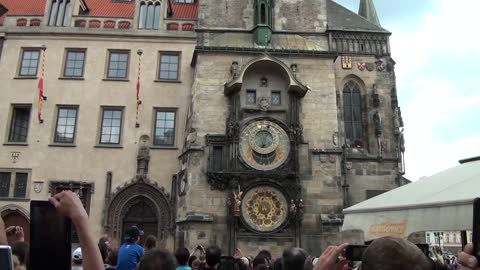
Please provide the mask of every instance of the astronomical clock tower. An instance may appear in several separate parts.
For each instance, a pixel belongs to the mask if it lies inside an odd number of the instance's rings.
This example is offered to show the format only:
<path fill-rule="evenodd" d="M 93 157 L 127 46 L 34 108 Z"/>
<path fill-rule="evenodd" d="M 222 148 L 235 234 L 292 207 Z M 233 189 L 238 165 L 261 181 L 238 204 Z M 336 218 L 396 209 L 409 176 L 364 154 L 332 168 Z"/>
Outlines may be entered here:
<path fill-rule="evenodd" d="M 218 245 L 227 253 L 232 254 L 237 247 L 252 255 L 263 249 L 271 250 L 273 254 L 280 255 L 285 248 L 292 246 L 304 247 L 311 252 L 319 252 L 325 246 L 349 238 L 340 232 L 343 208 L 367 198 L 368 194 L 378 193 L 398 187 L 402 169 L 400 145 L 399 109 L 396 100 L 395 80 L 388 42 L 390 33 L 372 21 L 327 0 L 306 0 L 302 1 L 272 0 L 225 1 L 201 0 L 199 7 L 196 50 L 190 66 L 195 69 L 183 150 L 180 156 L 181 170 L 175 177 L 176 214 L 176 246 L 185 246 L 192 249 L 198 246 Z M 361 3 L 373 5 L 370 0 Z"/>

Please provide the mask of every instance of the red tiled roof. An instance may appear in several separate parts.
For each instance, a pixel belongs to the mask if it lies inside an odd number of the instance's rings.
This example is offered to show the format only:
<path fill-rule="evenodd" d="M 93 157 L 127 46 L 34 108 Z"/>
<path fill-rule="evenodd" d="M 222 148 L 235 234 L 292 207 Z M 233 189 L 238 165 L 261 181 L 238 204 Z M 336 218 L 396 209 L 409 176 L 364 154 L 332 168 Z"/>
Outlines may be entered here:
<path fill-rule="evenodd" d="M 172 11 L 172 17 L 170 18 L 179 19 L 189 19 L 196 20 L 198 15 L 198 2 L 201 0 L 194 0 L 194 4 L 182 3 L 178 3 L 177 4 L 175 0 L 170 0 L 171 7 Z"/>
<path fill-rule="evenodd" d="M 89 10 L 87 16 L 104 17 L 112 17 L 129 18 L 133 19 L 135 12 L 135 1 L 125 2 L 115 2 L 111 0 L 83 0 L 87 6 Z"/>
<path fill-rule="evenodd" d="M 43 16 L 45 11 L 46 0 L 0 0 L 0 5 L 2 5 L 8 9 L 7 15 L 15 15 L 36 16 Z"/>

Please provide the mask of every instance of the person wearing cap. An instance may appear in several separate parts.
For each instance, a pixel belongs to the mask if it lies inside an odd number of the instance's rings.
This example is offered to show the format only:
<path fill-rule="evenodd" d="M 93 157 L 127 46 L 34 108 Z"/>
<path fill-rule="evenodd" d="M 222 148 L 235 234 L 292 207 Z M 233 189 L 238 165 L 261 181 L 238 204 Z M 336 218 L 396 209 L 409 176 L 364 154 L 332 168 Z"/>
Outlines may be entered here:
<path fill-rule="evenodd" d="M 75 249 L 73 253 L 72 254 L 72 270 L 83 270 L 82 263 L 83 261 L 81 248 L 80 247 L 76 249 Z"/>
<path fill-rule="evenodd" d="M 116 270 L 135 270 L 141 258 L 144 254 L 144 248 L 138 244 L 140 237 L 144 233 L 136 226 L 131 226 L 126 232 L 126 239 L 125 237 L 126 242 L 121 246 L 118 255 L 118 261 L 117 265 Z"/>

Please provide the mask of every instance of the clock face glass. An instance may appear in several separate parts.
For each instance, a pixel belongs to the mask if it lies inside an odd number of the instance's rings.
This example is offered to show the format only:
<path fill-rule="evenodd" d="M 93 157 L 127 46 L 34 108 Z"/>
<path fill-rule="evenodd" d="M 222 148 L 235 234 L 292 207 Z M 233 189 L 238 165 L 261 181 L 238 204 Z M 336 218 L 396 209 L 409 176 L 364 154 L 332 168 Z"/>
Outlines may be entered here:
<path fill-rule="evenodd" d="M 261 232 L 271 232 L 281 227 L 284 223 L 286 221 L 288 205 L 285 196 L 278 190 L 274 188 L 266 186 L 261 186 L 250 190 L 245 195 L 242 201 L 242 217 L 246 224 L 253 230 Z"/>
<path fill-rule="evenodd" d="M 278 125 L 270 121 L 258 121 L 252 123 L 245 127 L 241 134 L 240 141 L 240 154 L 243 160 L 251 167 L 255 169 L 265 171 L 272 170 L 282 165 L 287 160 L 290 149 L 290 144 L 288 136 L 284 129 Z"/>

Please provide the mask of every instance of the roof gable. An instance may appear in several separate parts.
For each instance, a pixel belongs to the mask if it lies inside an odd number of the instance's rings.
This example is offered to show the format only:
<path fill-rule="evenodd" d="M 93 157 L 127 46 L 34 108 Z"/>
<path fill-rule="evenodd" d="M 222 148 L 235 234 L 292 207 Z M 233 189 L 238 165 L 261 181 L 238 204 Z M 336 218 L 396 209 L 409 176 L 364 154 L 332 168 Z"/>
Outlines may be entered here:
<path fill-rule="evenodd" d="M 332 0 L 327 0 L 327 14 L 328 30 L 350 31 L 365 32 L 371 32 L 390 33 L 389 31 L 379 26 L 372 23 L 366 19 L 359 15 L 340 5 Z"/>

